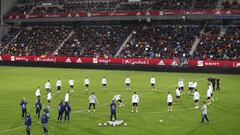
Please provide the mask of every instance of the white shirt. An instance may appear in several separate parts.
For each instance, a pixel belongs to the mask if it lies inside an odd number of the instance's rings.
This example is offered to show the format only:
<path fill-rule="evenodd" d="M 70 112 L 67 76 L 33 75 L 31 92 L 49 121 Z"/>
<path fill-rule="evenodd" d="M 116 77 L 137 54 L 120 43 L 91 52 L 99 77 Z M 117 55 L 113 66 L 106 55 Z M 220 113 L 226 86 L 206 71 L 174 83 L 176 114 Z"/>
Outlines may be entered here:
<path fill-rule="evenodd" d="M 131 82 L 130 78 L 126 78 L 125 80 L 125 84 L 130 84 Z"/>
<path fill-rule="evenodd" d="M 65 102 L 68 102 L 69 100 L 69 93 L 66 93 L 65 96 Z"/>
<path fill-rule="evenodd" d="M 89 98 L 89 103 L 96 103 L 97 101 L 97 99 L 95 95 L 90 95 Z"/>
<path fill-rule="evenodd" d="M 62 86 L 61 81 L 62 80 L 57 80 L 56 85 L 57 86 Z"/>
<path fill-rule="evenodd" d="M 115 95 L 113 98 L 113 100 L 116 100 L 117 101 L 121 99 L 120 96 L 122 95 L 117 94 L 119 95 Z"/>
<path fill-rule="evenodd" d="M 139 96 L 136 94 L 135 93 L 132 97 L 132 103 L 139 103 Z"/>
<path fill-rule="evenodd" d="M 194 84 L 191 80 L 191 82 L 189 82 L 189 88 L 194 88 Z"/>
<path fill-rule="evenodd" d="M 184 87 L 184 83 L 183 80 L 180 80 L 178 83 L 179 88 L 180 87 Z"/>
<path fill-rule="evenodd" d="M 52 88 L 51 87 L 51 86 L 50 82 L 46 82 L 45 84 L 45 88 L 48 89 Z"/>
<path fill-rule="evenodd" d="M 107 84 L 107 82 L 106 78 L 102 78 L 102 84 Z"/>
<path fill-rule="evenodd" d="M 194 100 L 199 100 L 200 99 L 200 95 L 198 91 L 195 91 L 193 97 Z"/>
<path fill-rule="evenodd" d="M 194 82 L 193 85 L 196 90 L 197 84 L 197 82 Z"/>
<path fill-rule="evenodd" d="M 47 100 L 51 100 L 52 98 L 50 91 L 47 96 Z"/>
<path fill-rule="evenodd" d="M 202 113 L 202 114 L 206 115 L 207 113 L 207 105 L 204 104 L 201 109 Z"/>
<path fill-rule="evenodd" d="M 208 88 L 211 92 L 212 94 L 213 88 L 212 84 L 211 83 L 208 87 Z"/>
<path fill-rule="evenodd" d="M 153 76 L 150 80 L 150 84 L 155 84 L 156 82 L 156 80 Z"/>
<path fill-rule="evenodd" d="M 207 97 L 211 97 L 212 92 L 211 89 L 208 89 L 207 92 Z"/>
<path fill-rule="evenodd" d="M 179 89 L 176 89 L 176 95 L 179 96 L 180 96 L 180 92 L 181 93 Z"/>
<path fill-rule="evenodd" d="M 168 104 L 170 102 L 172 102 L 172 98 L 173 99 L 171 94 L 168 94 L 167 99 Z"/>
<path fill-rule="evenodd" d="M 85 79 L 84 81 L 84 85 L 88 84 L 89 86 L 90 82 L 89 79 Z"/>
<path fill-rule="evenodd" d="M 36 97 L 41 96 L 40 91 L 40 89 L 38 88 L 35 93 Z"/>
<path fill-rule="evenodd" d="M 74 85 L 74 80 L 70 79 L 69 81 L 69 85 L 72 86 Z"/>

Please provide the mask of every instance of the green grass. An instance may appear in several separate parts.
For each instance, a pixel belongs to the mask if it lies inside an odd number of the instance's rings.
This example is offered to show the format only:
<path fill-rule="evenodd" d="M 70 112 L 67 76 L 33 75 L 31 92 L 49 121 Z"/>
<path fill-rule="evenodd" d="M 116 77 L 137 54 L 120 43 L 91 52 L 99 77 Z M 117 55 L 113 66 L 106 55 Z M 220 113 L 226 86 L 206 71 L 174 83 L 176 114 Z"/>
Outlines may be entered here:
<path fill-rule="evenodd" d="M 221 74 L 217 75 L 221 80 L 221 85 L 222 91 L 214 93 L 215 98 L 219 98 L 212 104 L 208 108 L 210 123 L 201 124 L 201 111 L 192 109 L 194 105 L 191 95 L 186 95 L 182 97 L 183 103 L 173 103 L 173 112 L 167 112 L 167 91 L 171 91 L 175 98 L 175 87 L 180 76 L 184 78 L 186 88 L 188 81 L 194 79 L 198 80 L 198 86 L 201 96 L 201 103 L 205 98 L 207 87 L 207 77 L 211 76 L 214 74 L 176 73 L 154 72 L 124 71 L 96 70 L 49 68 L 8 67 L 0 67 L 0 89 L 1 93 L 0 106 L 0 135 L 21 135 L 26 134 L 25 129 L 23 126 L 24 121 L 20 117 L 21 112 L 19 104 L 21 98 L 25 96 L 28 102 L 28 106 L 33 122 L 32 130 L 31 131 L 33 135 L 43 135 L 42 129 L 34 113 L 35 93 L 37 86 L 41 86 L 41 94 L 45 96 L 44 83 L 49 79 L 53 87 L 52 94 L 56 94 L 55 82 L 59 76 L 63 82 L 62 94 L 53 98 L 50 111 L 49 132 L 50 135 L 113 135 L 111 134 L 120 135 L 126 134 L 133 135 L 156 135 L 160 134 L 169 135 L 198 135 L 202 134 L 217 135 L 238 135 L 240 131 L 239 125 L 240 121 L 240 94 L 239 85 L 240 79 L 239 75 L 229 75 Z M 57 106 L 60 100 L 64 98 L 64 95 L 69 88 L 68 81 L 71 76 L 75 81 L 75 92 L 70 97 L 70 102 L 72 107 L 71 122 L 59 124 L 57 121 Z M 120 93 L 126 106 L 122 108 L 117 108 L 118 112 L 117 117 L 127 122 L 129 126 L 109 127 L 100 127 L 96 124 L 105 122 L 109 120 L 109 105 L 112 98 L 116 93 Z M 96 113 L 87 113 L 88 101 L 88 96 L 93 89 L 99 101 Z M 131 97 L 134 91 L 138 93 L 140 97 L 139 113 L 131 113 Z M 149 80 L 152 75 L 156 76 L 158 92 L 150 91 Z M 84 91 L 83 82 L 87 75 L 90 79 L 91 84 L 89 93 L 86 95 Z M 124 81 L 126 75 L 130 75 L 132 82 L 132 87 L 131 91 L 125 90 Z M 106 76 L 108 81 L 108 88 L 106 93 L 101 90 L 101 80 L 102 76 Z M 42 98 L 42 103 L 46 106 L 46 96 Z M 162 119 L 163 123 L 158 122 Z"/>

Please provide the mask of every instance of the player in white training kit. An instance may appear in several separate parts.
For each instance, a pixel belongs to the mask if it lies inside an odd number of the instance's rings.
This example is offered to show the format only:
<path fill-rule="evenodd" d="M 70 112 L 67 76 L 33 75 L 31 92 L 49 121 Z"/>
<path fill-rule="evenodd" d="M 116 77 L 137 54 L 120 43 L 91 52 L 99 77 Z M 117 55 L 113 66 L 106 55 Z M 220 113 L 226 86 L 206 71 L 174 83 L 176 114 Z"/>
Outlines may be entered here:
<path fill-rule="evenodd" d="M 167 98 L 168 108 L 168 112 L 171 111 L 172 111 L 172 105 L 173 99 L 171 94 L 170 93 L 169 91 L 168 94 Z"/>
<path fill-rule="evenodd" d="M 181 91 L 181 94 L 184 94 L 184 82 L 182 78 L 180 76 L 178 83 L 179 90 Z"/>
<path fill-rule="evenodd" d="M 132 97 L 132 112 L 134 112 L 134 107 L 135 109 L 135 111 L 138 112 L 139 96 L 135 93 L 137 92 L 134 92 L 134 95 Z"/>
<path fill-rule="evenodd" d="M 51 87 L 50 80 L 48 80 L 45 84 L 45 88 L 47 92 L 51 89 Z"/>
<path fill-rule="evenodd" d="M 93 111 L 95 112 L 96 110 L 96 103 L 98 103 L 98 101 L 95 95 L 94 96 L 94 92 L 91 92 L 93 93 L 89 96 L 88 100 L 89 98 L 89 106 L 88 111 L 89 113 L 92 105 L 94 109 Z"/>
<path fill-rule="evenodd" d="M 35 93 L 35 94 L 38 100 L 39 99 L 40 99 L 41 96 L 40 87 L 38 87 Z"/>
<path fill-rule="evenodd" d="M 56 83 L 57 90 L 57 94 L 61 94 L 60 93 L 62 85 L 60 78 L 59 78 Z"/>
<path fill-rule="evenodd" d="M 181 102 L 181 93 L 178 87 L 176 87 L 176 102 L 177 100 Z"/>
<path fill-rule="evenodd" d="M 87 93 L 90 83 L 90 81 L 87 76 L 84 81 L 85 92 L 86 91 Z"/>
<path fill-rule="evenodd" d="M 212 90 L 211 83 L 208 84 L 207 97 L 207 105 L 210 105 L 212 100 L 211 97 L 212 99 Z"/>
<path fill-rule="evenodd" d="M 67 102 L 68 103 L 69 103 L 69 99 L 70 91 L 68 91 L 65 95 L 65 101 L 64 99 L 66 105 Z"/>
<path fill-rule="evenodd" d="M 150 80 L 151 89 L 156 91 L 156 80 L 154 76 L 152 76 Z"/>
<path fill-rule="evenodd" d="M 70 92 L 74 92 L 74 81 L 71 77 L 69 81 L 70 88 Z"/>
<path fill-rule="evenodd" d="M 194 92 L 194 83 L 195 82 L 191 81 L 189 83 L 189 94 L 193 94 Z"/>
<path fill-rule="evenodd" d="M 114 100 L 118 103 L 120 107 L 123 107 L 124 105 L 123 101 L 121 99 L 121 95 L 120 94 L 116 94 L 113 98 L 112 100 Z"/>
<path fill-rule="evenodd" d="M 200 95 L 198 91 L 197 90 L 196 88 L 195 91 L 193 95 L 193 99 L 195 104 L 195 109 L 198 109 L 199 107 L 198 103 L 200 99 Z"/>
<path fill-rule="evenodd" d="M 107 88 L 107 80 L 105 76 L 102 78 L 102 90 L 106 90 Z"/>
<path fill-rule="evenodd" d="M 193 82 L 194 90 L 197 89 L 197 83 L 195 79 Z"/>
<path fill-rule="evenodd" d="M 130 90 L 131 81 L 128 75 L 125 80 L 125 85 L 127 90 Z"/>
<path fill-rule="evenodd" d="M 51 101 L 52 97 L 51 94 L 51 90 L 49 90 L 47 95 L 48 107 L 49 108 Z"/>
<path fill-rule="evenodd" d="M 208 88 L 209 89 L 211 90 L 211 101 L 214 101 L 213 92 L 213 84 L 211 83 L 209 83 Z"/>

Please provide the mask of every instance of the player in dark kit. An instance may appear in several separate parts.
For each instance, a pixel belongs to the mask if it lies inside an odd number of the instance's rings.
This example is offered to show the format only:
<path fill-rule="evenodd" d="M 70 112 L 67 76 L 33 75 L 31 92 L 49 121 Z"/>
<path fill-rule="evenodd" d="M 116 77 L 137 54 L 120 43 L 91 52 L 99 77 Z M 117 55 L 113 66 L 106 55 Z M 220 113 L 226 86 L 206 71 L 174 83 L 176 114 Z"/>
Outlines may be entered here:
<path fill-rule="evenodd" d="M 43 111 L 46 115 L 48 118 L 49 119 L 50 118 L 50 114 L 49 109 L 48 107 L 45 107 Z"/>
<path fill-rule="evenodd" d="M 220 92 L 220 79 L 218 78 L 216 78 L 216 90 L 219 90 Z"/>
<path fill-rule="evenodd" d="M 112 121 L 112 117 L 114 116 L 114 122 L 117 118 L 116 117 L 116 105 L 113 99 L 112 102 L 110 105 L 111 116 L 110 117 L 110 121 Z"/>
<path fill-rule="evenodd" d="M 36 111 L 36 115 L 38 116 L 38 120 L 40 118 L 40 114 L 42 109 L 42 105 L 40 101 L 40 100 L 39 98 L 35 105 Z"/>
<path fill-rule="evenodd" d="M 62 118 L 64 111 L 65 108 L 64 107 L 63 100 L 59 103 L 58 108 L 58 120 L 61 124 Z"/>
<path fill-rule="evenodd" d="M 27 112 L 27 103 L 25 99 L 26 98 L 23 98 L 20 103 L 20 108 L 21 106 L 22 113 L 21 117 L 24 118 L 26 116 Z"/>
<path fill-rule="evenodd" d="M 211 82 L 212 86 L 213 86 L 213 90 L 215 90 L 216 78 L 213 76 L 207 79 L 209 80 L 207 81 Z"/>
<path fill-rule="evenodd" d="M 24 125 L 26 126 L 26 129 L 27 135 L 30 135 L 30 129 L 32 122 L 31 118 L 29 113 L 27 113 Z"/>
<path fill-rule="evenodd" d="M 42 120 L 41 118 L 41 123 L 43 127 L 44 135 L 48 135 L 48 119 L 49 119 L 46 113 L 44 112 L 43 111 Z"/>
<path fill-rule="evenodd" d="M 68 119 L 68 123 L 70 121 L 70 117 L 71 107 L 69 103 L 66 103 L 64 107 L 65 115 L 64 119 L 66 122 L 67 117 Z"/>

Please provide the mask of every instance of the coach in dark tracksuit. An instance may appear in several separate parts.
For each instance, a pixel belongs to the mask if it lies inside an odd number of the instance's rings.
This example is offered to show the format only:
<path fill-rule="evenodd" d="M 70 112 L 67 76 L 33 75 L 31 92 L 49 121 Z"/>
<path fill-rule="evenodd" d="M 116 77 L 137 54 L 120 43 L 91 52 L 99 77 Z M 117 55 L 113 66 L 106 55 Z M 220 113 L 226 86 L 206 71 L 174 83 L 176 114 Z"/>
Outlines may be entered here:
<path fill-rule="evenodd" d="M 216 80 L 216 87 L 217 85 L 216 90 L 218 90 L 220 91 L 220 79 L 218 77 Z"/>
<path fill-rule="evenodd" d="M 45 112 L 43 112 L 42 119 L 41 118 L 41 123 L 43 127 L 44 135 L 48 135 L 48 117 Z"/>
<path fill-rule="evenodd" d="M 36 115 L 38 116 L 38 120 L 40 117 L 40 113 L 42 109 L 42 105 L 40 101 L 40 100 L 39 98 L 36 104 L 35 103 L 36 111 Z"/>
<path fill-rule="evenodd" d="M 61 101 L 58 106 L 58 121 L 61 122 L 62 121 L 62 117 L 64 112 L 65 107 L 64 109 L 63 101 Z"/>
<path fill-rule="evenodd" d="M 26 115 L 27 113 L 27 103 L 23 98 L 20 103 L 20 104 L 22 111 L 22 115 L 21 115 L 23 119 Z"/>
<path fill-rule="evenodd" d="M 114 120 L 116 120 L 116 103 L 115 105 L 114 100 L 112 100 L 112 103 L 110 105 L 111 116 L 110 117 L 110 121 L 112 121 L 112 117 L 114 116 Z"/>
<path fill-rule="evenodd" d="M 69 103 L 66 103 L 64 107 L 65 115 L 64 121 L 65 119 L 65 122 L 68 117 L 68 123 L 70 119 L 70 117 L 71 107 Z"/>
<path fill-rule="evenodd" d="M 31 118 L 29 114 L 30 113 L 27 113 L 25 121 L 25 123 L 27 135 L 30 135 L 30 129 L 32 122 Z"/>

